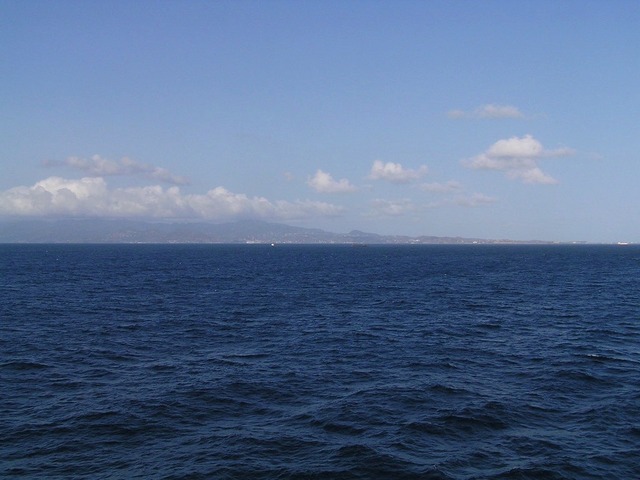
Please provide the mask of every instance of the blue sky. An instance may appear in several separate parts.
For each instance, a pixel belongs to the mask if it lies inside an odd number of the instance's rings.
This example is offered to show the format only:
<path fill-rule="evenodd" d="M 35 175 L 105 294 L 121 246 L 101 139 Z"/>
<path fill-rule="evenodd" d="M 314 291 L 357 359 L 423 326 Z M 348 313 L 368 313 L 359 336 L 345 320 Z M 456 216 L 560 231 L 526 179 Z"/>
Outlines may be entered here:
<path fill-rule="evenodd" d="M 0 116 L 0 216 L 6 218 L 69 216 L 219 222 L 249 217 L 340 232 L 358 229 L 383 234 L 430 235 L 601 242 L 640 241 L 640 88 L 640 2 L 634 1 L 261 1 L 56 1 L 1 1 Z"/>

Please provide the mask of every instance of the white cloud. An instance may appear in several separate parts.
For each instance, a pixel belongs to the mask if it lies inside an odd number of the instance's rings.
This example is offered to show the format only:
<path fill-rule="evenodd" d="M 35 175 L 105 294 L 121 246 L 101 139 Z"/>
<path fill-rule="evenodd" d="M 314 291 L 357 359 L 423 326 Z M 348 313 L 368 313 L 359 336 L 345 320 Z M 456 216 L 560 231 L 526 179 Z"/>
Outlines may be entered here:
<path fill-rule="evenodd" d="M 86 159 L 77 157 L 70 157 L 61 162 L 51 161 L 45 161 L 44 166 L 51 167 L 64 166 L 85 172 L 85 174 L 96 177 L 111 176 L 140 175 L 146 178 L 176 185 L 186 185 L 190 183 L 186 177 L 175 175 L 170 172 L 166 169 L 143 163 L 125 157 L 118 161 L 106 159 L 98 155 L 94 155 L 90 159 Z"/>
<path fill-rule="evenodd" d="M 439 200 L 421 205 L 425 208 L 438 208 L 452 205 L 466 207 L 475 207 L 495 203 L 497 199 L 481 193 L 470 193 L 466 192 L 463 186 L 459 181 L 452 180 L 442 183 L 435 182 L 420 185 L 420 189 L 424 191 L 443 195 Z"/>
<path fill-rule="evenodd" d="M 509 178 L 522 180 L 524 183 L 553 184 L 559 183 L 556 179 L 549 175 L 545 173 L 538 167 L 534 166 L 535 167 L 521 169 L 517 169 L 506 171 Z"/>
<path fill-rule="evenodd" d="M 400 216 L 408 213 L 424 211 L 424 210 L 454 206 L 461 207 L 469 207 L 473 208 L 488 205 L 497 202 L 497 199 L 481 193 L 471 193 L 469 194 L 461 193 L 454 196 L 441 199 L 431 202 L 417 204 L 409 199 L 388 200 L 380 199 L 376 199 L 371 202 L 372 212 L 374 216 Z"/>
<path fill-rule="evenodd" d="M 322 193 L 348 193 L 356 191 L 358 189 L 346 179 L 341 179 L 337 181 L 329 174 L 319 169 L 314 176 L 309 178 L 307 184 L 316 191 Z"/>
<path fill-rule="evenodd" d="M 483 153 L 464 162 L 469 168 L 504 171 L 509 178 L 518 179 L 526 183 L 552 184 L 558 181 L 542 171 L 537 164 L 538 160 L 545 158 L 568 156 L 574 153 L 573 149 L 563 148 L 552 150 L 545 150 L 541 143 L 530 135 L 526 135 L 522 137 L 514 137 L 497 141 Z"/>
<path fill-rule="evenodd" d="M 486 104 L 479 107 L 472 111 L 454 110 L 449 111 L 447 114 L 450 118 L 457 119 L 465 118 L 478 119 L 492 119 L 515 118 L 524 118 L 524 114 L 516 107 L 509 105 Z"/>
<path fill-rule="evenodd" d="M 475 193 L 468 195 L 464 195 L 458 196 L 453 199 L 453 203 L 459 206 L 468 207 L 475 207 L 495 203 L 498 199 L 486 195 L 481 193 Z"/>
<path fill-rule="evenodd" d="M 458 181 L 451 180 L 444 183 L 439 183 L 437 182 L 424 184 L 420 185 L 420 188 L 425 191 L 433 193 L 449 193 L 458 191 L 462 189 L 462 185 Z"/>
<path fill-rule="evenodd" d="M 385 180 L 394 183 L 407 183 L 418 179 L 425 175 L 428 171 L 427 167 L 423 165 L 416 169 L 409 169 L 405 168 L 399 163 L 388 162 L 384 163 L 377 159 L 373 164 L 368 178 L 375 180 Z"/>
<path fill-rule="evenodd" d="M 292 202 L 284 201 L 270 201 L 263 197 L 251 197 L 231 192 L 222 187 L 217 187 L 204 194 L 183 194 L 176 185 L 165 189 L 158 185 L 139 187 L 110 189 L 102 177 L 87 177 L 79 179 L 66 179 L 58 177 L 50 177 L 30 187 L 23 186 L 10 189 L 0 193 L 0 215 L 39 216 L 52 215 L 75 216 L 137 217 L 160 218 L 183 218 L 216 220 L 236 218 L 255 218 L 285 220 L 324 216 L 337 216 L 343 212 L 343 207 L 323 202 L 301 201 Z"/>
<path fill-rule="evenodd" d="M 532 158 L 541 156 L 543 152 L 543 148 L 541 143 L 530 135 L 526 135 L 521 138 L 517 137 L 513 137 L 495 142 L 486 152 L 489 157 L 494 158 Z"/>
<path fill-rule="evenodd" d="M 391 200 L 376 199 L 371 202 L 374 215 L 387 216 L 399 216 L 415 210 L 415 206 L 409 199 Z"/>

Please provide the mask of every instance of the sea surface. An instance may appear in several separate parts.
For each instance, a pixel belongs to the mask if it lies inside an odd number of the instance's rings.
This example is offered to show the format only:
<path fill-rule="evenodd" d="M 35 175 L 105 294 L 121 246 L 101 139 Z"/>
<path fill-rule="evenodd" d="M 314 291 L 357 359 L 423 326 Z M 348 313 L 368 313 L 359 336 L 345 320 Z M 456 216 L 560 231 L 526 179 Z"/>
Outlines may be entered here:
<path fill-rule="evenodd" d="M 635 246 L 387 246 L 187 245 L 0 245 L 0 478 L 157 479 L 640 479 L 640 248 Z"/>

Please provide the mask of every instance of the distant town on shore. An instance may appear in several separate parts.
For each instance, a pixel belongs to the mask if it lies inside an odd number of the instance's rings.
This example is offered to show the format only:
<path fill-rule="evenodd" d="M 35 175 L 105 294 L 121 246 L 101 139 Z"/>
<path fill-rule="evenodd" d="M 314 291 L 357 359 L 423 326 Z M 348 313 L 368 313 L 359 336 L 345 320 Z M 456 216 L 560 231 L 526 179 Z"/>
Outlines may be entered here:
<path fill-rule="evenodd" d="M 212 244 L 217 243 L 240 244 L 340 244 L 367 245 L 474 244 L 554 244 L 559 242 L 539 240 L 490 239 L 424 235 L 420 236 L 382 235 L 354 230 L 348 233 L 334 233 L 319 229 L 298 227 L 278 223 L 250 220 L 216 224 L 210 223 L 160 223 L 126 220 L 82 219 L 58 219 L 54 220 L 33 219 L 29 220 L 8 220 L 0 221 L 0 243 L 193 243 Z M 587 242 L 575 241 L 566 244 L 582 244 Z"/>

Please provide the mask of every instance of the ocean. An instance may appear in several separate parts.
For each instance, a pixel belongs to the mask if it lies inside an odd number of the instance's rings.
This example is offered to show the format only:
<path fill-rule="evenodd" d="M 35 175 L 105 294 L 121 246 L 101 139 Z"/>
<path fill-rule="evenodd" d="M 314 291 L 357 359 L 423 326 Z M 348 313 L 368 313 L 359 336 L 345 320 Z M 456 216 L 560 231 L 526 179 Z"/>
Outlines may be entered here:
<path fill-rule="evenodd" d="M 380 246 L 207 245 L 0 245 L 0 478 L 81 479 L 621 479 L 640 479 L 640 248 L 636 246 L 496 245 Z"/>

